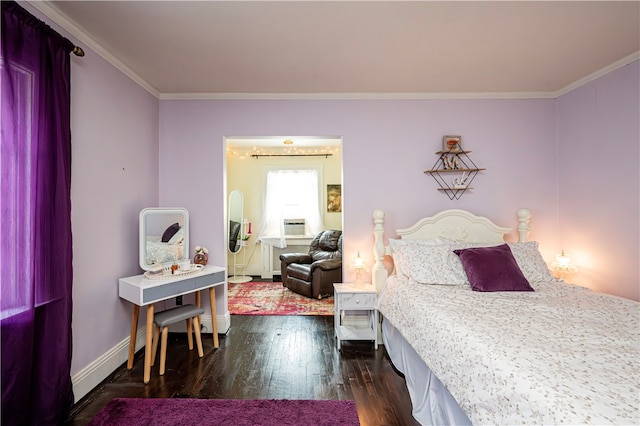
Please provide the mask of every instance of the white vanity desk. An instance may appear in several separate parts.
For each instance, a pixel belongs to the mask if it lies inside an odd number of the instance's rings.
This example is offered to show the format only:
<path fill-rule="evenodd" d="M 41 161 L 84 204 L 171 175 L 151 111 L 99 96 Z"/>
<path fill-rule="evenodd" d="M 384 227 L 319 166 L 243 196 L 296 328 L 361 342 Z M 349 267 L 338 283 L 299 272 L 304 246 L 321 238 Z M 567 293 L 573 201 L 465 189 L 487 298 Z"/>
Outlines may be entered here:
<path fill-rule="evenodd" d="M 164 279 L 147 279 L 143 274 L 119 279 L 119 296 L 133 304 L 133 311 L 127 368 L 132 369 L 140 307 L 147 305 L 145 354 L 144 369 L 144 383 L 148 383 L 150 379 L 154 310 L 154 303 L 190 293 L 195 293 L 196 299 L 196 305 L 200 306 L 200 290 L 209 289 L 209 294 L 211 309 L 213 340 L 214 349 L 219 347 L 216 315 L 215 287 L 224 284 L 226 273 L 223 267 L 207 265 L 201 271 L 191 274 Z"/>

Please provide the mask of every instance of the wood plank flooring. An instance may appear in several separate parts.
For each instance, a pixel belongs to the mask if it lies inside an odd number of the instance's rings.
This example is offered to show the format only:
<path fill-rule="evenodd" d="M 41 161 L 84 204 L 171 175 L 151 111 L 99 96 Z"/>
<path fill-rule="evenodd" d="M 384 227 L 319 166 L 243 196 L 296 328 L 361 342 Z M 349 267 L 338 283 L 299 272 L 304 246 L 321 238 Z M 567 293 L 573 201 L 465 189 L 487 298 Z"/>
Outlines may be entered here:
<path fill-rule="evenodd" d="M 159 357 L 151 372 L 151 380 L 147 386 L 143 384 L 143 366 L 144 350 L 137 352 L 133 370 L 126 370 L 126 363 L 74 406 L 66 425 L 76 426 L 85 424 L 114 397 L 143 398 L 208 398 L 231 399 L 334 399 L 355 401 L 362 426 L 395 425 L 418 425 L 411 415 L 411 405 L 404 379 L 392 367 L 383 346 L 376 351 L 371 342 L 343 342 L 341 353 L 337 351 L 332 316 L 245 316 L 233 315 L 231 319 L 231 327 L 227 335 L 221 335 L 219 349 L 213 350 L 211 334 L 203 334 L 204 358 L 198 358 L 196 350 L 188 351 L 186 334 L 169 334 L 166 374 L 162 377 L 158 375 Z M 320 419 L 323 413 L 313 413 Z"/>

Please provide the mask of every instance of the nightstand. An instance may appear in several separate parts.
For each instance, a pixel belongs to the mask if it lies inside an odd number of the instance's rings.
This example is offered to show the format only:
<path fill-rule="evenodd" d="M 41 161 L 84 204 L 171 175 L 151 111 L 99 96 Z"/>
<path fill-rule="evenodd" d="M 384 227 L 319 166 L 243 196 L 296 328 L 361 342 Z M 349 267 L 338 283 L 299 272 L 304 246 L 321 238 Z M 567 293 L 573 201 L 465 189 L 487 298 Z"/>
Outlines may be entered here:
<path fill-rule="evenodd" d="M 378 345 L 378 339 L 377 326 L 378 322 L 377 299 L 377 291 L 371 284 L 367 283 L 358 284 L 354 283 L 334 283 L 334 304 L 335 308 L 334 319 L 334 324 L 337 341 L 338 350 L 340 350 L 342 340 L 372 340 L 377 351 Z M 347 312 L 353 312 L 347 316 Z"/>

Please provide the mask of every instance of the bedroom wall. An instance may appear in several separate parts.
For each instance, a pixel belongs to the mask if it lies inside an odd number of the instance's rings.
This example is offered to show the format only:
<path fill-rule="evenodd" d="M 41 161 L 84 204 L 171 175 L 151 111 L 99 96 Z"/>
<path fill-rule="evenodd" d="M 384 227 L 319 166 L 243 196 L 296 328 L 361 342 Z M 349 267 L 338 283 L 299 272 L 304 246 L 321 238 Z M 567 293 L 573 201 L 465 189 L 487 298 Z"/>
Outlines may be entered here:
<path fill-rule="evenodd" d="M 568 278 L 596 290 L 640 301 L 640 229 L 640 64 L 635 62 L 564 95 L 557 100 L 558 134 L 557 141 L 560 218 L 559 223 L 559 247 L 572 255 L 579 269 L 578 273 Z"/>
<path fill-rule="evenodd" d="M 246 253 L 238 253 L 238 263 L 242 263 L 246 254 L 247 267 L 243 274 L 249 275 L 260 276 L 262 272 L 262 265 L 261 246 L 255 242 L 263 212 L 264 167 L 298 167 L 306 165 L 322 167 L 322 181 L 320 185 L 322 189 L 320 195 L 322 202 L 321 207 L 323 223 L 326 229 L 342 229 L 342 217 L 341 213 L 326 211 L 326 184 L 341 184 L 342 178 L 342 157 L 340 151 L 328 158 L 320 157 L 301 157 L 291 158 L 263 157 L 259 159 L 235 156 L 227 156 L 227 198 L 229 192 L 235 189 L 242 191 L 244 195 L 244 217 L 252 223 L 252 230 L 255 235 L 250 238 Z M 233 255 L 229 254 L 227 264 L 231 274 L 233 266 Z"/>
<path fill-rule="evenodd" d="M 90 51 L 83 59 L 74 61 L 72 69 L 72 216 L 74 277 L 73 344 L 72 376 L 128 336 L 131 322 L 131 305 L 118 297 L 118 278 L 139 274 L 138 257 L 138 214 L 143 208 L 158 205 L 158 100 Z"/>
<path fill-rule="evenodd" d="M 498 224 L 516 227 L 516 209 L 526 206 L 533 211 L 532 238 L 541 241 L 541 251 L 548 261 L 554 257 L 558 243 L 558 207 L 555 154 L 555 120 L 554 99 L 531 100 L 405 100 L 322 101 L 236 100 L 160 101 L 160 167 L 161 173 L 160 202 L 187 206 L 192 217 L 191 238 L 213 251 L 210 261 L 221 266 L 226 262 L 224 215 L 225 204 L 224 181 L 226 175 L 224 136 L 297 134 L 308 135 L 334 135 L 343 137 L 343 229 L 345 233 L 344 250 L 347 258 L 359 250 L 372 266 L 372 213 L 376 208 L 386 211 L 387 238 L 395 235 L 394 229 L 410 226 L 419 218 L 447 208 L 462 208 L 493 218 Z M 436 182 L 423 172 L 434 164 L 444 134 L 460 134 L 475 163 L 488 170 L 478 175 L 472 189 L 453 202 L 438 190 Z M 220 297 L 217 310 L 226 309 Z"/>
<path fill-rule="evenodd" d="M 97 384 L 127 358 L 122 358 L 130 334 L 132 305 L 118 297 L 118 278 L 139 274 L 138 257 L 138 214 L 144 207 L 158 206 L 158 100 L 85 47 L 87 54 L 83 59 L 74 60 L 72 71 L 72 220 L 74 264 L 73 299 L 73 353 L 71 375 L 78 387 L 74 388 L 77 398 Z M 112 358 L 104 356 L 121 347 L 120 355 Z M 96 375 L 91 373 L 95 370 L 105 370 Z"/>
<path fill-rule="evenodd" d="M 72 177 L 71 190 L 73 246 L 73 314 L 72 321 L 73 347 L 71 373 L 76 401 L 125 361 L 131 322 L 131 305 L 118 297 L 118 278 L 140 273 L 138 262 L 138 213 L 145 207 L 158 206 L 158 127 L 159 113 L 158 100 L 86 46 L 81 44 L 87 55 L 81 59 L 71 54 L 71 101 Z M 31 13 L 70 39 L 75 40 L 29 4 L 20 3 Z"/>

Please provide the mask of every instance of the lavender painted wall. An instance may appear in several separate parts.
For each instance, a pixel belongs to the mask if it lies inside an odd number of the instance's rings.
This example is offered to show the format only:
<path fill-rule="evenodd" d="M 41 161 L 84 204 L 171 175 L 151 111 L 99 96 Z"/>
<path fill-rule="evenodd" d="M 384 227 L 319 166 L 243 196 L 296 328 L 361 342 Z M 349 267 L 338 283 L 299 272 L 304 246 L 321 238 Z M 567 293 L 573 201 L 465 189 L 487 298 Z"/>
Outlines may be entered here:
<path fill-rule="evenodd" d="M 379 208 L 386 211 L 387 238 L 394 235 L 393 230 L 413 224 L 418 218 L 448 208 L 463 208 L 492 218 L 501 225 L 516 227 L 516 210 L 528 206 L 534 213 L 532 238 L 540 241 L 543 254 L 551 260 L 557 247 L 557 214 L 554 100 L 425 100 L 391 101 L 233 101 L 160 101 L 160 205 L 182 205 L 189 209 L 191 217 L 191 237 L 193 244 L 205 244 L 213 254 L 210 258 L 214 264 L 224 265 L 226 260 L 224 236 L 225 178 L 224 136 L 315 135 L 343 136 L 343 186 L 344 248 L 347 258 L 359 250 L 372 264 L 372 212 Z M 461 134 L 476 164 L 487 169 L 476 178 L 474 188 L 457 201 L 451 201 L 438 190 L 436 182 L 422 172 L 434 165 L 445 134 Z M 223 301 L 219 300 L 219 313 L 224 311 Z"/>
<path fill-rule="evenodd" d="M 118 297 L 118 278 L 140 273 L 138 262 L 138 213 L 145 207 L 158 205 L 158 133 L 159 111 L 158 100 L 86 46 L 82 46 L 87 55 L 81 59 L 71 54 L 71 122 L 72 144 L 72 183 L 71 187 L 74 279 L 73 284 L 73 314 L 72 321 L 73 347 L 71 377 L 109 352 L 129 335 L 131 323 L 131 305 Z M 26 2 L 23 7 L 63 35 L 73 40 L 71 36 Z"/>
<path fill-rule="evenodd" d="M 640 64 L 635 62 L 564 95 L 557 100 L 558 144 L 558 169 L 560 216 L 560 246 L 574 257 L 579 270 L 576 281 L 596 290 L 640 301 L 639 245 L 640 237 Z"/>
<path fill-rule="evenodd" d="M 128 337 L 131 323 L 131 304 L 118 298 L 118 278 L 139 274 L 138 257 L 138 214 L 143 208 L 158 205 L 158 100 L 88 49 L 86 57 L 74 60 L 72 68 L 72 218 L 74 261 L 74 280 L 73 343 L 72 376 L 80 370 L 113 348 L 115 344 Z"/>

